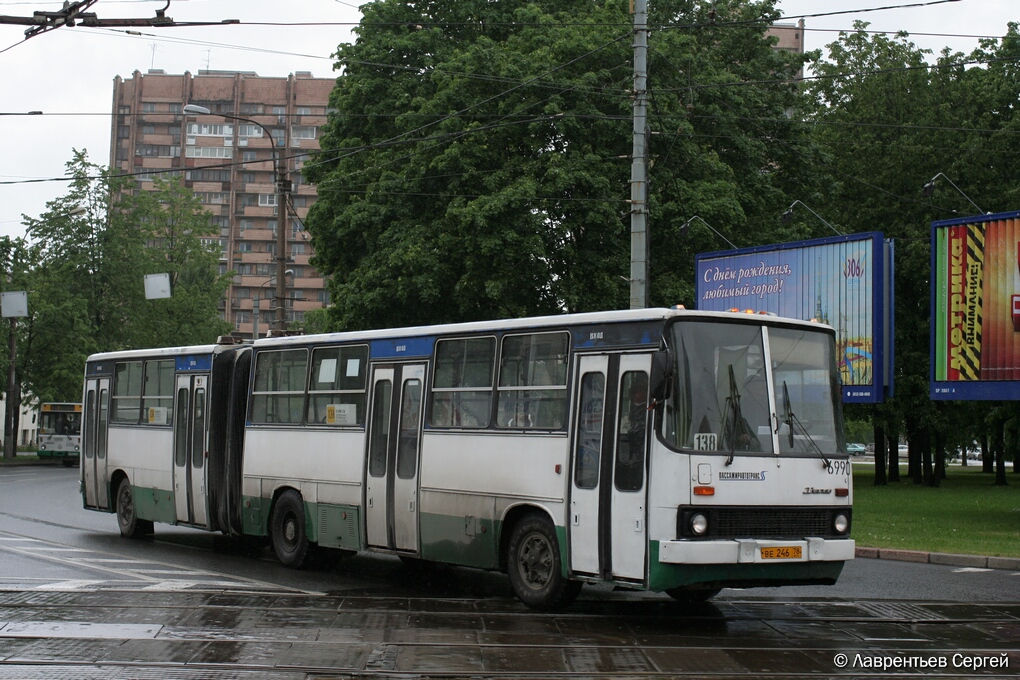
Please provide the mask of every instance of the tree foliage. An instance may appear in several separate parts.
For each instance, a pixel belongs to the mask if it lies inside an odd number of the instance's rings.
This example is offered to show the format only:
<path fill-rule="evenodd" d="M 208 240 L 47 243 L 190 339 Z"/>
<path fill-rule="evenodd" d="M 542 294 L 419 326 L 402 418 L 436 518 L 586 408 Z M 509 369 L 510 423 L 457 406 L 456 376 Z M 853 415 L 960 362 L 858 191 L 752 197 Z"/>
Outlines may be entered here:
<path fill-rule="evenodd" d="M 76 150 L 67 167 L 71 180 L 66 194 L 47 203 L 47 210 L 37 218 L 25 217 L 28 239 L 24 275 L 29 293 L 29 317 L 20 325 L 19 360 L 22 367 L 24 390 L 43 401 L 80 399 L 84 359 L 92 352 L 147 347 L 209 343 L 226 330 L 216 307 L 229 282 L 218 273 L 218 254 L 200 238 L 213 232 L 209 217 L 193 194 L 177 180 L 160 181 L 153 192 L 133 192 L 129 181 L 112 176 L 106 169 L 90 162 L 85 152 Z M 143 275 L 166 272 L 171 275 L 172 298 L 147 301 L 144 294 Z"/>
<path fill-rule="evenodd" d="M 320 139 L 322 151 L 304 170 L 319 192 L 307 221 L 315 250 L 315 265 L 331 278 L 332 323 L 339 328 L 361 328 L 626 307 L 629 261 L 632 70 L 631 20 L 626 3 L 584 0 L 528 1 L 437 0 L 421 3 L 381 0 L 365 6 L 355 42 L 339 46 L 337 57 L 343 72 L 331 97 L 332 114 Z M 679 225 L 696 213 L 744 245 L 774 241 L 770 233 L 790 190 L 804 186 L 802 169 L 811 157 L 800 129 L 781 114 L 796 104 L 798 94 L 790 79 L 801 65 L 797 56 L 774 50 L 763 32 L 775 15 L 771 2 L 669 0 L 652 4 L 650 24 L 656 27 L 649 56 L 653 179 L 650 185 L 652 252 L 651 297 L 656 305 L 692 301 L 693 253 L 721 246 L 703 227 L 681 235 Z"/>

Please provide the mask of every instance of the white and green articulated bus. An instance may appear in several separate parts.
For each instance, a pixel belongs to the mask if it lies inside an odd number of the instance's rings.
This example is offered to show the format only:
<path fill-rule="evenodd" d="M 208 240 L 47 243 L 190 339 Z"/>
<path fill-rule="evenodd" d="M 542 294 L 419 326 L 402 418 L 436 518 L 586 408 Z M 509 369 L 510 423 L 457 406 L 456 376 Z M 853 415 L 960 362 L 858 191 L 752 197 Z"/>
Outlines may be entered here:
<path fill-rule="evenodd" d="M 850 536 L 852 495 L 850 460 L 845 450 L 833 330 L 828 326 L 767 315 L 649 309 L 264 339 L 250 343 L 93 354 L 86 369 L 82 488 L 85 508 L 115 512 L 123 535 L 147 534 L 155 521 L 267 539 L 281 562 L 298 568 L 312 548 L 389 553 L 406 559 L 505 570 L 518 597 L 530 607 L 548 609 L 567 604 L 586 582 L 660 591 L 689 603 L 713 597 L 721 588 L 834 583 L 855 548 Z"/>

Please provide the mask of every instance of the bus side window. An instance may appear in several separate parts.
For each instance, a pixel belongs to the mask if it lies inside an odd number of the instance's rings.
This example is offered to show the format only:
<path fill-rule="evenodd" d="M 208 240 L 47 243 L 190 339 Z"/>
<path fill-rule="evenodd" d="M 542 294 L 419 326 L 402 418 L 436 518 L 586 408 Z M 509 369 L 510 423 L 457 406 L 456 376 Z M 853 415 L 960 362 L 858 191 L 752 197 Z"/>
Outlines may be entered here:
<path fill-rule="evenodd" d="M 563 332 L 553 332 L 504 337 L 500 360 L 500 371 L 498 392 L 497 423 L 499 427 L 514 429 L 563 429 L 566 424 L 567 398 L 566 384 L 569 335 Z"/>
<path fill-rule="evenodd" d="M 495 350 L 495 338 L 490 337 L 441 340 L 437 343 L 436 360 L 429 424 L 434 427 L 471 428 L 483 428 L 489 425 L 491 407 Z"/>
<path fill-rule="evenodd" d="M 292 350 L 278 350 L 260 352 L 256 357 L 255 378 L 251 418 L 254 423 L 280 423 L 297 424 L 302 423 L 304 412 L 305 383 L 308 353 L 304 348 Z"/>
<path fill-rule="evenodd" d="M 139 423 L 141 414 L 141 401 L 143 378 L 143 361 L 130 361 L 116 364 L 113 390 L 112 421 L 126 423 Z"/>
<path fill-rule="evenodd" d="M 313 350 L 309 384 L 306 422 L 310 424 L 323 424 L 333 426 L 348 426 L 363 425 L 365 420 L 365 396 L 367 380 L 367 368 L 368 348 L 364 345 L 349 347 L 321 347 Z"/>

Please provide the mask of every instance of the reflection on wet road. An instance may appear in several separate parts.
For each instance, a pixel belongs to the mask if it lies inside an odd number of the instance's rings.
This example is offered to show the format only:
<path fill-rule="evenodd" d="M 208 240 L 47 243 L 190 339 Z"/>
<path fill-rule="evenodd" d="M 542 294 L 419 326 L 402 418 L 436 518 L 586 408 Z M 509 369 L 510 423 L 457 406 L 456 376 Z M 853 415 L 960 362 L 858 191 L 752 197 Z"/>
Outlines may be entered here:
<path fill-rule="evenodd" d="M 114 582 L 83 589 L 6 582 L 0 589 L 0 678 L 276 678 L 469 677 L 474 678 L 835 677 L 1015 677 L 1020 666 L 1020 604 L 988 604 L 800 599 L 728 598 L 691 610 L 671 601 L 609 591 L 586 593 L 565 613 L 532 613 L 507 594 L 479 598 L 427 593 L 428 586 L 398 589 L 419 591 L 419 596 L 379 596 L 376 588 L 332 594 L 247 590 L 232 591 L 212 582 L 183 589 L 125 589 Z M 472 572 L 446 569 L 439 590 L 456 590 L 447 582 L 451 570 L 471 580 Z M 407 570 L 404 581 L 431 578 L 417 570 Z"/>

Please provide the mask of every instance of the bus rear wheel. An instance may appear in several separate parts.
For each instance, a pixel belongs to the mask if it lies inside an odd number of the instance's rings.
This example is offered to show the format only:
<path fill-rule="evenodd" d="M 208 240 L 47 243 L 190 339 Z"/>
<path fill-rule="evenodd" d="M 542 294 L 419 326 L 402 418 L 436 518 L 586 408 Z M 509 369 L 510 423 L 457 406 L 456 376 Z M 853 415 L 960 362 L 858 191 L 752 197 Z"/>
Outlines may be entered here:
<path fill-rule="evenodd" d="M 115 507 L 119 529 L 122 536 L 130 538 L 135 538 L 152 534 L 154 525 L 151 521 L 139 519 L 136 512 L 131 486 L 127 478 L 123 478 L 117 488 Z"/>
<path fill-rule="evenodd" d="M 309 544 L 306 531 L 304 505 L 300 494 L 293 490 L 289 490 L 281 494 L 273 509 L 270 521 L 270 531 L 273 550 L 280 562 L 286 566 L 299 569 L 304 563 L 309 550 Z"/>
<path fill-rule="evenodd" d="M 583 583 L 565 578 L 562 573 L 559 547 L 553 526 L 547 518 L 537 515 L 529 515 L 515 525 L 510 538 L 507 563 L 509 579 L 516 595 L 528 607 L 539 610 L 553 610 L 566 605 L 575 599 Z"/>

